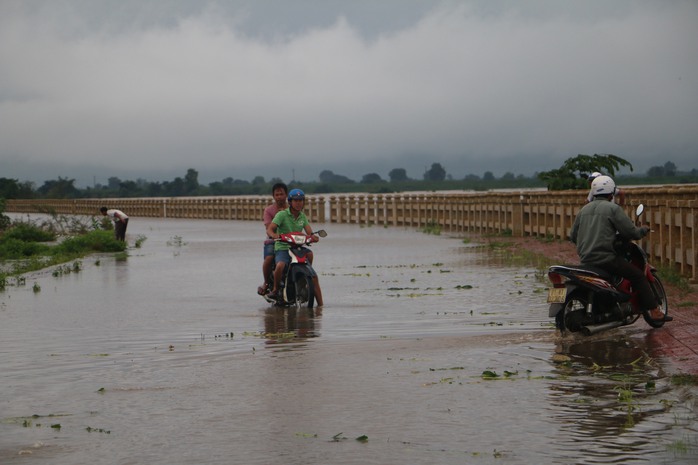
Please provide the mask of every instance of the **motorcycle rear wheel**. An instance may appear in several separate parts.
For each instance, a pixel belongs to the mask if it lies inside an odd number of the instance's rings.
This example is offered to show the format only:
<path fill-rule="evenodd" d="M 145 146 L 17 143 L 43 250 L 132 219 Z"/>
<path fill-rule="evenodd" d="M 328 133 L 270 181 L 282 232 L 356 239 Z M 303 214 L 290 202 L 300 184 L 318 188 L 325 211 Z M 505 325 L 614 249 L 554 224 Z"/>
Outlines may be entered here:
<path fill-rule="evenodd" d="M 297 307 L 306 306 L 309 308 L 313 307 L 315 298 L 314 293 L 314 284 L 311 277 L 305 274 L 301 274 L 297 276 L 295 284 L 295 302 Z"/>
<path fill-rule="evenodd" d="M 668 315 L 668 305 L 666 293 L 660 279 L 654 274 L 654 282 L 649 283 L 655 297 L 659 304 L 658 307 L 665 316 Z M 654 320 L 650 315 L 648 311 L 643 312 L 643 317 L 650 326 L 654 328 L 661 328 L 665 323 L 664 319 L 658 320 Z"/>
<path fill-rule="evenodd" d="M 584 318 L 588 302 L 585 292 L 576 291 L 571 293 L 566 300 L 563 308 L 556 314 L 556 327 L 563 333 L 566 331 L 575 332 L 580 331 L 584 323 L 582 320 Z"/>

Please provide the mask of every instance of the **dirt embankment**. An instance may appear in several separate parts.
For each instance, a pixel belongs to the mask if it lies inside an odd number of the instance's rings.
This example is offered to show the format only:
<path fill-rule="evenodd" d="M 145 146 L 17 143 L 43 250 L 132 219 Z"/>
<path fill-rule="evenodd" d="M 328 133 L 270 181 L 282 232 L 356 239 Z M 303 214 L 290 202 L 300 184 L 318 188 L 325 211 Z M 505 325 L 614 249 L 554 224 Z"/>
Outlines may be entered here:
<path fill-rule="evenodd" d="M 525 237 L 523 238 L 507 238 L 507 241 L 515 242 L 516 246 L 537 254 L 545 256 L 562 264 L 575 264 L 580 262 L 574 246 L 571 242 L 553 241 L 545 241 L 535 238 Z M 672 314 L 677 311 L 681 311 L 693 308 L 694 311 L 698 311 L 698 286 L 694 285 L 689 285 L 690 290 L 681 289 L 666 282 L 664 282 Z"/>

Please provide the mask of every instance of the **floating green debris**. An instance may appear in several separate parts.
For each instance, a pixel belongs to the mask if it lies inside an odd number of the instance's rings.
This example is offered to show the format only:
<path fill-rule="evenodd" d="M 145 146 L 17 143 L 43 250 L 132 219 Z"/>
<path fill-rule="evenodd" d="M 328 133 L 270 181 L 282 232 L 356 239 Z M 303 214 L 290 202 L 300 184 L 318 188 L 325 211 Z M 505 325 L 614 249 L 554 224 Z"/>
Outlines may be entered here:
<path fill-rule="evenodd" d="M 90 433 L 93 432 L 108 434 L 112 433 L 111 432 L 110 430 L 106 430 L 102 428 L 93 428 L 89 426 L 85 427 L 86 431 Z"/>
<path fill-rule="evenodd" d="M 366 435 L 362 435 L 354 439 L 357 441 L 363 443 L 367 443 L 368 441 L 368 436 Z"/>
<path fill-rule="evenodd" d="M 174 235 L 176 236 L 172 236 L 166 243 L 168 246 L 181 247 L 188 244 L 184 241 L 183 240 L 182 236 Z"/>
<path fill-rule="evenodd" d="M 264 337 L 268 339 L 283 340 L 290 340 L 295 338 L 295 333 L 293 332 L 280 332 L 278 333 L 266 333 L 265 332 Z"/>
<path fill-rule="evenodd" d="M 345 433 L 341 432 L 333 436 L 332 439 L 333 442 L 338 442 L 348 439 L 344 436 L 342 435 Z"/>
<path fill-rule="evenodd" d="M 572 358 L 567 355 L 563 354 L 554 354 L 552 357 L 552 361 L 556 363 L 567 363 L 571 362 Z"/>
<path fill-rule="evenodd" d="M 676 374 L 671 376 L 671 383 L 675 385 L 698 385 L 698 375 L 688 374 Z"/>
<path fill-rule="evenodd" d="M 134 245 L 135 248 L 141 248 L 143 243 L 147 240 L 147 237 L 144 235 L 138 234 L 140 235 L 137 235 Z"/>

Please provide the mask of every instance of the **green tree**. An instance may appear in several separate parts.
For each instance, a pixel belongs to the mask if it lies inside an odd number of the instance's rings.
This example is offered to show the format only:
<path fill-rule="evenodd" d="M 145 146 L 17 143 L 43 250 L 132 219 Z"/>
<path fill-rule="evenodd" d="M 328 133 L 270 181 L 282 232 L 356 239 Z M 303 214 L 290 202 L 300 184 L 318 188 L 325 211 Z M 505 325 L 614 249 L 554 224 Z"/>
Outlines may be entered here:
<path fill-rule="evenodd" d="M 169 182 L 165 181 L 163 184 L 163 191 L 165 195 L 172 196 L 182 196 L 186 195 L 185 190 L 185 184 L 184 180 L 180 177 L 176 177 L 173 181 Z"/>
<path fill-rule="evenodd" d="M 0 178 L 0 198 L 10 199 L 17 198 L 20 191 L 20 186 L 18 180 L 6 178 L 2 177 L 4 178 Z"/>
<path fill-rule="evenodd" d="M 336 174 L 329 170 L 323 170 L 319 175 L 319 179 L 321 183 L 325 183 L 329 184 L 336 183 L 353 183 L 354 181 L 344 176 Z"/>
<path fill-rule="evenodd" d="M 546 183 L 549 190 L 583 189 L 588 188 L 588 178 L 591 173 L 596 172 L 601 172 L 613 177 L 618 169 L 622 166 L 628 166 L 631 172 L 633 169 L 631 163 L 620 157 L 610 154 L 594 154 L 593 156 L 580 154 L 575 157 L 568 158 L 560 168 L 539 173 L 538 177 Z"/>
<path fill-rule="evenodd" d="M 141 190 L 137 184 L 133 181 L 120 181 L 118 192 L 119 197 L 137 197 L 141 195 Z"/>
<path fill-rule="evenodd" d="M 653 166 L 648 169 L 648 170 L 646 174 L 650 177 L 661 177 L 665 176 L 665 171 L 664 167 L 660 166 Z"/>
<path fill-rule="evenodd" d="M 398 182 L 407 181 L 408 179 L 407 174 L 405 169 L 401 168 L 395 168 L 390 171 L 388 175 L 390 179 L 391 182 Z"/>
<path fill-rule="evenodd" d="M 184 178 L 184 191 L 185 195 L 193 194 L 199 189 L 198 174 L 199 174 L 197 170 L 189 168 Z"/>
<path fill-rule="evenodd" d="M 383 182 L 383 179 L 376 173 L 367 173 L 369 174 L 365 174 L 362 178 L 361 183 L 374 183 Z"/>
<path fill-rule="evenodd" d="M 120 183 L 121 185 L 121 180 L 117 177 L 109 177 L 108 180 L 108 185 L 109 189 L 115 190 L 119 189 Z"/>
<path fill-rule="evenodd" d="M 676 175 L 677 169 L 676 165 L 673 162 L 669 161 L 665 163 L 664 168 L 666 176 L 668 176 L 672 177 Z"/>
<path fill-rule="evenodd" d="M 424 173 L 424 181 L 441 181 L 445 180 L 446 176 L 446 171 L 440 163 L 433 163 L 430 169 Z"/>
<path fill-rule="evenodd" d="M 79 190 L 74 185 L 76 179 L 71 179 L 59 177 L 58 180 L 46 180 L 43 185 L 37 191 L 46 198 L 62 199 L 65 198 L 75 198 L 79 197 Z"/>

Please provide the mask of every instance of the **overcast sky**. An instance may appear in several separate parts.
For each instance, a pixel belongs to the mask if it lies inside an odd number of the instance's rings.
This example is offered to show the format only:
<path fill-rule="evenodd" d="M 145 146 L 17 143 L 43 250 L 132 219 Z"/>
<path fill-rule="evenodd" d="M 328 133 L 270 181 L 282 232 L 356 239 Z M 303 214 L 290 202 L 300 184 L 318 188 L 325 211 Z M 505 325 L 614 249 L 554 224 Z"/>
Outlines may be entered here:
<path fill-rule="evenodd" d="M 78 187 L 107 182 L 107 178 L 169 180 L 196 168 L 202 183 L 232 178 L 250 180 L 257 175 L 312 181 L 325 168 L 357 180 L 374 171 L 386 179 L 391 168 L 406 168 L 409 177 L 419 178 L 436 161 L 455 179 L 485 172 L 527 174 L 559 167 L 565 159 L 579 154 L 612 153 L 630 161 L 638 173 L 671 160 L 680 169 L 698 168 L 698 1 L 588 0 L 583 1 L 289 0 L 0 0 L 0 176 L 39 183 L 60 176 L 75 179 Z"/>

